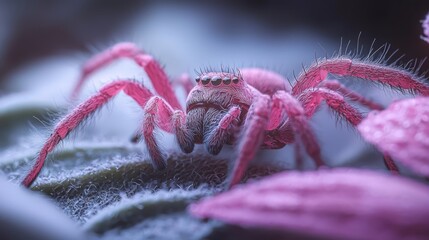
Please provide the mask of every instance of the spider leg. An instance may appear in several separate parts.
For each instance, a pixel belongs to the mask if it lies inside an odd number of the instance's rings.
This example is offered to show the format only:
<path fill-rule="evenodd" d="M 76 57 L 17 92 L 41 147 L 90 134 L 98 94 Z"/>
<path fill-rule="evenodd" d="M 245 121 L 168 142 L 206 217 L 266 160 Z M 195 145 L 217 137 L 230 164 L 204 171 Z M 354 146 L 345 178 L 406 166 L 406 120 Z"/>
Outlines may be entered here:
<path fill-rule="evenodd" d="M 186 94 L 188 94 L 190 90 L 191 90 L 193 86 L 189 77 L 189 75 L 185 74 L 183 74 L 178 81 L 174 81 L 173 83 L 177 85 L 179 85 L 185 89 L 186 92 L 187 90 Z M 141 140 L 142 136 L 140 129 L 138 129 L 132 136 L 129 140 L 133 143 L 137 143 Z"/>
<path fill-rule="evenodd" d="M 211 154 L 216 155 L 220 152 L 227 139 L 227 136 L 226 136 L 228 128 L 238 119 L 241 113 L 241 109 L 237 106 L 233 106 L 235 107 L 230 108 L 228 112 L 223 116 L 218 125 L 212 132 L 208 138 L 204 142 L 206 146 L 207 151 Z"/>
<path fill-rule="evenodd" d="M 355 129 L 357 125 L 362 121 L 363 117 L 360 112 L 345 101 L 343 96 L 339 93 L 328 89 L 322 88 L 314 88 L 312 89 L 308 89 L 301 94 L 298 99 L 302 104 L 305 110 L 308 117 L 311 117 L 315 112 L 317 108 L 321 103 L 324 100 L 330 108 L 346 119 Z M 398 168 L 389 155 L 384 154 L 383 156 L 384 162 L 387 168 L 391 171 L 397 173 L 399 172 Z"/>
<path fill-rule="evenodd" d="M 379 104 L 367 99 L 358 93 L 354 92 L 353 90 L 349 89 L 342 84 L 336 80 L 325 80 L 320 83 L 319 86 L 325 88 L 338 92 L 345 96 L 349 99 L 358 103 L 372 110 L 382 110 L 385 108 Z"/>
<path fill-rule="evenodd" d="M 171 106 L 163 99 L 157 96 L 152 96 L 144 108 L 143 126 L 142 129 L 144 140 L 155 168 L 160 169 L 165 169 L 165 157 L 161 152 L 158 144 L 155 139 L 154 132 L 155 128 L 159 125 L 162 129 L 166 129 L 174 133 L 181 149 L 183 152 L 188 153 L 192 152 L 194 147 L 194 143 L 190 133 L 186 125 L 186 121 L 185 114 L 180 110 L 173 110 Z"/>
<path fill-rule="evenodd" d="M 119 43 L 108 49 L 94 56 L 84 64 L 79 80 L 72 93 L 71 97 L 74 101 L 79 93 L 84 83 L 89 76 L 97 70 L 119 58 L 130 58 L 137 64 L 144 69 L 151 81 L 154 88 L 158 95 L 165 99 L 174 109 L 182 109 L 182 108 L 169 82 L 167 75 L 156 60 L 151 56 L 145 53 L 132 43 L 122 42 L 124 43 Z"/>
<path fill-rule="evenodd" d="M 317 167 L 325 165 L 322 159 L 320 147 L 311 129 L 305 110 L 300 102 L 290 94 L 284 91 L 279 91 L 273 95 L 273 111 L 283 111 L 287 114 L 288 122 L 291 126 L 295 136 L 298 137 L 300 142 L 304 145 L 305 149 L 309 155 L 314 161 Z"/>
<path fill-rule="evenodd" d="M 153 95 L 150 91 L 139 84 L 135 82 L 126 80 L 119 80 L 111 83 L 102 88 L 99 92 L 88 99 L 79 105 L 70 113 L 63 118 L 56 126 L 53 132 L 45 142 L 41 150 L 39 151 L 37 159 L 31 169 L 22 182 L 22 185 L 29 187 L 36 178 L 40 172 L 47 156 L 55 147 L 55 146 L 88 117 L 98 109 L 108 102 L 113 97 L 121 91 L 123 91 L 137 102 L 141 107 L 145 107 L 147 100 Z"/>
<path fill-rule="evenodd" d="M 418 77 L 403 70 L 397 69 L 392 67 L 382 66 L 366 62 L 361 62 L 349 59 L 341 58 L 337 59 L 326 60 L 319 62 L 312 66 L 299 76 L 297 81 L 292 90 L 292 95 L 297 96 L 307 89 L 316 87 L 319 83 L 325 79 L 329 73 L 341 76 L 351 76 L 368 80 L 386 85 L 398 90 L 409 90 L 425 96 L 429 96 L 429 86 L 421 82 Z"/>
<path fill-rule="evenodd" d="M 295 164 L 297 169 L 302 170 L 303 168 L 303 158 L 301 150 L 301 144 L 300 144 L 297 139 L 296 142 L 294 144 L 294 152 Z"/>
<path fill-rule="evenodd" d="M 270 98 L 266 95 L 261 95 L 253 99 L 254 103 L 250 107 L 243 126 L 237 149 L 238 154 L 228 181 L 228 188 L 230 188 L 239 182 L 242 178 L 249 163 L 254 157 L 259 148 L 262 143 L 264 135 L 264 132 L 269 121 L 270 107 Z"/>
<path fill-rule="evenodd" d="M 306 90 L 297 98 L 303 106 L 308 117 L 312 117 L 317 109 L 320 105 L 323 100 L 325 100 L 328 106 L 333 110 L 346 119 L 352 126 L 356 126 L 363 119 L 363 115 L 356 109 L 346 102 L 343 96 L 339 93 L 329 89 L 323 88 L 314 88 Z"/>

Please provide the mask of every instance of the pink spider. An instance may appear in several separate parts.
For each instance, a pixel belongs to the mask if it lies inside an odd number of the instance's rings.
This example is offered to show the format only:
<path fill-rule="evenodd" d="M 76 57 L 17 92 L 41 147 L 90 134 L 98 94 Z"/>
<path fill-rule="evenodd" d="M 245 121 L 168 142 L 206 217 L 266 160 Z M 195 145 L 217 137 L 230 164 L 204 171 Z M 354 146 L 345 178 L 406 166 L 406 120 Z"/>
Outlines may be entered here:
<path fill-rule="evenodd" d="M 288 87 L 284 78 L 276 73 L 261 69 L 241 69 L 237 71 L 215 72 L 205 72 L 198 75 L 195 87 L 186 75 L 181 77 L 182 83 L 188 94 L 185 110 L 179 103 L 166 74 L 155 59 L 130 43 L 120 43 L 92 58 L 84 65 L 80 80 L 72 94 L 75 98 L 86 79 L 95 71 L 115 60 L 123 57 L 132 59 L 145 70 L 153 85 L 156 95 L 139 83 L 129 80 L 118 80 L 106 85 L 97 93 L 79 105 L 59 122 L 39 153 L 34 165 L 21 184 L 29 187 L 42 169 L 46 156 L 54 149 L 56 145 L 89 116 L 120 92 L 122 91 L 136 101 L 143 109 L 143 123 L 141 133 L 155 168 L 162 170 L 165 166 L 165 156 L 160 150 L 153 131 L 157 127 L 176 136 L 177 142 L 184 153 L 192 153 L 195 144 L 204 144 L 208 152 L 215 155 L 220 152 L 224 144 L 237 144 L 236 158 L 228 182 L 229 187 L 239 183 L 249 163 L 260 148 L 277 149 L 294 142 L 302 143 L 306 151 L 318 167 L 324 166 L 319 145 L 309 125 L 309 120 L 323 101 L 333 110 L 354 126 L 361 122 L 364 116 L 346 101 L 353 101 L 373 110 L 381 110 L 381 106 L 346 88 L 337 81 L 325 80 L 329 73 L 339 76 L 351 76 L 377 82 L 401 90 L 408 90 L 424 95 L 429 95 L 429 87 L 412 74 L 394 68 L 342 58 L 327 59 L 317 62 L 301 74 L 292 88 Z M 397 171 L 396 166 L 389 156 L 384 155 L 386 166 L 393 171 Z"/>

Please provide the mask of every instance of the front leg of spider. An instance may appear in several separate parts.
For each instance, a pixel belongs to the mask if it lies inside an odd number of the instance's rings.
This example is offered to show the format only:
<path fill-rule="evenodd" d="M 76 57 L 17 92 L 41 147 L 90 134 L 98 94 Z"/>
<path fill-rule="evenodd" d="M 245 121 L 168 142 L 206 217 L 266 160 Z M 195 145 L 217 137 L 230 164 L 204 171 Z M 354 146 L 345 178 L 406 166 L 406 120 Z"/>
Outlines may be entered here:
<path fill-rule="evenodd" d="M 296 99 L 290 94 L 285 91 L 279 91 L 273 95 L 273 112 L 280 111 L 285 112 L 288 117 L 288 122 L 291 126 L 295 136 L 296 136 L 300 139 L 304 146 L 306 151 L 309 155 L 314 161 L 317 167 L 320 167 L 325 165 L 322 159 L 320 147 L 311 129 L 304 109 L 300 102 Z"/>
<path fill-rule="evenodd" d="M 106 104 L 112 98 L 122 91 L 124 92 L 139 104 L 139 106 L 144 107 L 151 96 L 153 96 L 150 91 L 136 82 L 127 80 L 120 80 L 109 84 L 104 87 L 97 93 L 75 108 L 72 112 L 67 115 L 59 122 L 50 136 L 45 142 L 42 148 L 39 152 L 36 161 L 22 182 L 22 185 L 29 187 L 39 174 L 49 153 L 53 151 L 60 141 L 67 137 L 68 134 L 75 129 L 82 123 L 92 114 Z"/>
<path fill-rule="evenodd" d="M 264 137 L 265 129 L 267 128 L 269 121 L 269 117 L 271 110 L 270 98 L 267 95 L 259 94 L 254 98 L 254 103 L 250 106 L 249 110 L 245 119 L 240 138 L 238 140 L 237 157 L 234 164 L 230 178 L 228 182 L 228 188 L 230 188 L 236 184 L 240 182 L 246 170 L 249 163 L 254 157 L 256 153 L 259 149 L 262 143 Z"/>
<path fill-rule="evenodd" d="M 71 99 L 74 102 L 81 91 L 83 86 L 90 76 L 111 63 L 123 58 L 132 60 L 146 72 L 150 80 L 157 95 L 158 95 L 167 101 L 166 102 L 170 104 L 173 109 L 183 110 L 166 74 L 159 63 L 154 57 L 148 54 L 143 50 L 138 48 L 135 44 L 126 42 L 115 44 L 115 45 L 95 55 L 84 63 L 79 80 L 74 88 L 72 92 Z M 188 93 L 192 87 L 192 84 L 188 75 L 184 73 L 174 84 L 184 89 Z M 134 143 L 139 142 L 142 137 L 140 131 L 137 131 L 132 137 L 130 141 Z"/>
<path fill-rule="evenodd" d="M 185 114 L 180 110 L 173 110 L 171 106 L 163 99 L 157 96 L 153 96 L 147 103 L 144 109 L 143 125 L 142 129 L 144 141 L 146 145 L 155 168 L 160 170 L 165 168 L 165 157 L 161 151 L 154 135 L 155 128 L 159 126 L 162 129 L 167 130 L 175 135 L 178 143 L 182 151 L 186 153 L 192 152 L 194 147 L 192 136 L 186 125 L 186 121 Z"/>

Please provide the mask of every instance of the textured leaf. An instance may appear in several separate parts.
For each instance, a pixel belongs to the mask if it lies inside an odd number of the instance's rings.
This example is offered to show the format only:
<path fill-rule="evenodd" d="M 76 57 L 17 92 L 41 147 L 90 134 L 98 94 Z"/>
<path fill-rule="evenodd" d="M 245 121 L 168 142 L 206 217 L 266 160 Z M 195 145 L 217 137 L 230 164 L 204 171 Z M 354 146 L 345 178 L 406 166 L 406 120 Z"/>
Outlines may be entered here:
<path fill-rule="evenodd" d="M 387 109 L 380 112 L 371 112 L 368 117 L 362 121 L 358 128 L 361 133 L 366 140 L 378 147 L 381 151 L 391 155 L 396 160 L 400 161 L 407 166 L 411 168 L 418 173 L 429 176 L 429 98 L 420 97 L 422 98 L 416 98 L 398 101 L 390 105 Z"/>
<path fill-rule="evenodd" d="M 192 217 L 187 213 L 186 208 L 189 203 L 204 196 L 210 195 L 221 190 L 227 173 L 229 161 L 225 159 L 213 159 L 208 156 L 195 154 L 190 156 L 172 154 L 167 161 L 167 168 L 163 171 L 158 171 L 153 168 L 151 162 L 143 158 L 138 146 L 107 141 L 91 142 L 81 141 L 70 145 L 67 144 L 55 152 L 32 187 L 34 191 L 40 192 L 50 197 L 66 214 L 87 231 L 97 235 L 101 239 L 208 239 L 207 236 L 225 231 L 229 234 L 236 231 L 240 236 L 246 233 L 229 229 L 222 228 L 222 224 L 217 224 L 202 222 Z M 19 153 L 6 158 L 0 154 L 0 171 L 4 172 L 10 181 L 14 181 L 23 174 L 22 170 L 28 162 L 32 160 L 34 153 L 30 151 L 20 151 Z M 264 166 L 251 166 L 245 178 L 267 175 L 280 170 Z M 218 239 L 215 234 L 211 239 Z"/>
<path fill-rule="evenodd" d="M 77 224 L 69 219 L 60 209 L 53 205 L 51 200 L 38 194 L 29 191 L 7 181 L 2 177 L 0 177 L 0 233 L 1 239 L 24 239 L 47 240 L 62 239 L 66 240 L 81 239 L 88 239 L 80 228 L 78 228 Z"/>
<path fill-rule="evenodd" d="M 212 218 L 232 224 L 249 227 L 264 228 L 283 231 L 287 233 L 291 232 L 341 239 L 426 239 L 429 234 L 429 206 L 429 188 L 423 185 L 398 176 L 391 176 L 365 170 L 337 169 L 335 170 L 323 170 L 315 172 L 286 172 L 265 178 L 261 181 L 243 186 L 191 205 L 189 209 L 193 215 L 204 218 Z"/>
<path fill-rule="evenodd" d="M 152 220 L 160 218 L 167 222 L 171 222 L 175 219 L 175 229 L 165 230 L 160 231 L 159 227 L 152 229 L 144 228 L 145 236 L 152 234 L 170 239 L 189 239 L 189 233 L 194 231 L 196 240 L 211 232 L 214 225 L 211 223 L 207 224 L 200 222 L 186 214 L 185 210 L 188 204 L 193 201 L 207 195 L 212 194 L 213 189 L 206 187 L 201 187 L 196 189 L 172 189 L 168 191 L 164 190 L 154 191 L 142 191 L 130 198 L 124 197 L 118 202 L 103 209 L 96 215 L 88 220 L 83 226 L 84 230 L 96 233 L 100 235 L 113 235 L 109 233 L 112 229 L 125 231 L 129 231 L 128 227 L 147 224 Z M 178 232 L 187 234 L 188 236 L 177 237 Z M 170 216 L 175 214 L 175 217 Z"/>

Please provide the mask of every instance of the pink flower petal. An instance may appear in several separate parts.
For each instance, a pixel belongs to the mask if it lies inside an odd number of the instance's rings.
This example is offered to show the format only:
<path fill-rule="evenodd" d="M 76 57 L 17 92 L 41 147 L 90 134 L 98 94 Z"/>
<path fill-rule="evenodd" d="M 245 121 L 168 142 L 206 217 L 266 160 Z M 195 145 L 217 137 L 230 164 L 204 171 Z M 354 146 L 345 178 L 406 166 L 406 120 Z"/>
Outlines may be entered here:
<path fill-rule="evenodd" d="M 343 239 L 428 239 L 429 233 L 429 188 L 422 184 L 400 177 L 364 170 L 336 169 L 334 170 L 323 170 L 312 172 L 286 172 L 265 178 L 261 181 L 243 186 L 191 205 L 189 209 L 192 214 L 198 217 L 217 219 L 232 224 L 248 227 L 264 228 L 283 231 L 287 234 L 291 232 Z"/>
<path fill-rule="evenodd" d="M 380 112 L 373 112 L 359 124 L 358 129 L 366 140 L 378 147 L 379 150 L 392 156 L 396 160 L 400 161 L 405 165 L 422 175 L 429 176 L 429 98 L 425 97 L 416 98 L 398 101 L 390 105 L 387 109 Z"/>

